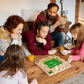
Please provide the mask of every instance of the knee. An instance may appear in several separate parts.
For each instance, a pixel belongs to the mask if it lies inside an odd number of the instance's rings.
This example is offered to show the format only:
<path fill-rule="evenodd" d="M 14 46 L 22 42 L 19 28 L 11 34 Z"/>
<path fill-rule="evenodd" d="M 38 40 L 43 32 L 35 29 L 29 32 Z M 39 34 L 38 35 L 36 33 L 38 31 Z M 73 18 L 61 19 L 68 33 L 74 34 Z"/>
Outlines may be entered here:
<path fill-rule="evenodd" d="M 65 39 L 65 33 L 64 32 L 60 32 L 62 33 L 60 34 L 63 39 Z"/>

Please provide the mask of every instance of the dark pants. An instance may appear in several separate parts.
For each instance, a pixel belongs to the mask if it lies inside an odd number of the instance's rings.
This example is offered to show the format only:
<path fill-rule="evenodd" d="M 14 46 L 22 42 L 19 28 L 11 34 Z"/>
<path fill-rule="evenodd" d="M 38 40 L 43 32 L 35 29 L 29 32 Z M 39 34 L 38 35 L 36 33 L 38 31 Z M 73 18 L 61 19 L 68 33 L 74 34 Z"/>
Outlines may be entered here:
<path fill-rule="evenodd" d="M 65 40 L 65 33 L 64 32 L 60 32 L 56 31 L 55 33 L 50 33 L 51 39 L 53 40 L 58 39 L 57 43 L 57 47 L 63 45 Z"/>
<path fill-rule="evenodd" d="M 0 56 L 0 63 L 5 60 L 5 54 L 2 56 Z"/>

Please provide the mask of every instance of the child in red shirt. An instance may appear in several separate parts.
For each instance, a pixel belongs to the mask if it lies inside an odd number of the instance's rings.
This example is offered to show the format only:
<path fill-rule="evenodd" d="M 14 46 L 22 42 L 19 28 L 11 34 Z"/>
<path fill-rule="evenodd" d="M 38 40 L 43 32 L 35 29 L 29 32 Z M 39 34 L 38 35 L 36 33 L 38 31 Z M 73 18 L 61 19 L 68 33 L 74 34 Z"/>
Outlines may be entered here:
<path fill-rule="evenodd" d="M 51 39 L 49 31 L 49 27 L 46 21 L 42 21 L 38 23 L 37 24 L 34 32 L 33 30 L 31 31 L 27 31 L 22 34 L 22 38 L 23 42 L 26 42 L 27 43 L 29 48 L 32 54 L 33 53 L 35 55 L 42 55 L 51 54 L 55 54 L 56 52 L 56 50 L 51 50 Z M 39 45 L 42 44 L 44 49 L 42 50 L 37 49 L 36 46 L 37 45 Z"/>

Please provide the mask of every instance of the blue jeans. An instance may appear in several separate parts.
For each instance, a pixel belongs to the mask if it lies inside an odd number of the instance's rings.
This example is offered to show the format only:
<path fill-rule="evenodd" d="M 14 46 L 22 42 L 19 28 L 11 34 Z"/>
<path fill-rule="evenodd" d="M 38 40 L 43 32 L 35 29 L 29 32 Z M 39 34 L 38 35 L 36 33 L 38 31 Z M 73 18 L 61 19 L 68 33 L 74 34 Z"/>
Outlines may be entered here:
<path fill-rule="evenodd" d="M 57 32 L 51 33 L 50 34 L 52 40 L 57 40 L 57 47 L 63 45 L 65 40 L 65 33 L 64 32 L 60 32 L 56 31 Z"/>
<path fill-rule="evenodd" d="M 0 56 L 0 63 L 5 60 L 5 54 L 2 56 Z"/>

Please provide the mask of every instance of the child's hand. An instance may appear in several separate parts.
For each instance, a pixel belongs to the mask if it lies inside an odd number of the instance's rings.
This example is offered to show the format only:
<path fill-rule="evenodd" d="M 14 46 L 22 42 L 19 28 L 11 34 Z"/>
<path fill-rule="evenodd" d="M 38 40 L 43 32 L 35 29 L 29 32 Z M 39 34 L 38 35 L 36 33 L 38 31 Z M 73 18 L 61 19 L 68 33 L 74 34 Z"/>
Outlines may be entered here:
<path fill-rule="evenodd" d="M 72 56 L 69 56 L 67 62 L 70 63 L 71 63 L 72 59 Z"/>
<path fill-rule="evenodd" d="M 71 53 L 71 51 L 69 50 L 63 50 L 62 53 L 62 55 L 68 55 L 66 54 Z"/>
<path fill-rule="evenodd" d="M 44 46 L 46 43 L 47 43 L 45 39 L 39 37 L 35 39 L 37 40 L 36 41 L 39 43 L 43 43 Z"/>
<path fill-rule="evenodd" d="M 11 33 L 11 38 L 16 39 L 14 40 L 18 40 L 19 36 L 20 35 L 12 34 Z"/>
<path fill-rule="evenodd" d="M 0 56 L 3 56 L 5 54 L 2 52 L 0 52 Z"/>
<path fill-rule="evenodd" d="M 68 54 L 67 50 L 63 50 L 62 53 L 62 55 L 67 55 Z"/>
<path fill-rule="evenodd" d="M 48 54 L 54 54 L 58 51 L 56 50 L 52 49 L 54 50 L 50 50 L 49 49 Z"/>
<path fill-rule="evenodd" d="M 31 83 L 35 84 L 39 84 L 38 83 L 36 79 L 33 79 Z"/>

